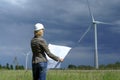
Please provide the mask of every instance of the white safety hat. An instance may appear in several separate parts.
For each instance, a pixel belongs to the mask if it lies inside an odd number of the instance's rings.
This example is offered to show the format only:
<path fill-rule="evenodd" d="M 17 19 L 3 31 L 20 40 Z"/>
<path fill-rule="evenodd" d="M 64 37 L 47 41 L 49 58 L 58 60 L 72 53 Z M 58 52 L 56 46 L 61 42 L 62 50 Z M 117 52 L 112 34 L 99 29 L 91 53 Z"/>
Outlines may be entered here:
<path fill-rule="evenodd" d="M 36 23 L 35 26 L 35 31 L 37 31 L 41 29 L 44 29 L 44 25 L 40 23 Z"/>

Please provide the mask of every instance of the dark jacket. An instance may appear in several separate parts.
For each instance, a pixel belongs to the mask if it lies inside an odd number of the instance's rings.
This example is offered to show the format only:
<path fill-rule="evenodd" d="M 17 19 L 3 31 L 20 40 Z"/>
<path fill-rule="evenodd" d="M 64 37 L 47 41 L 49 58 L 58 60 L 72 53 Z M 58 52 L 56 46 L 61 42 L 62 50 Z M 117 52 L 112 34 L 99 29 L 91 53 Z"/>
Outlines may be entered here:
<path fill-rule="evenodd" d="M 33 55 L 32 58 L 32 63 L 46 62 L 47 62 L 46 54 L 51 58 L 55 60 L 55 61 L 59 61 L 59 58 L 51 53 L 49 49 L 48 50 L 48 46 L 45 40 L 41 37 L 34 37 L 31 41 L 31 47 Z"/>

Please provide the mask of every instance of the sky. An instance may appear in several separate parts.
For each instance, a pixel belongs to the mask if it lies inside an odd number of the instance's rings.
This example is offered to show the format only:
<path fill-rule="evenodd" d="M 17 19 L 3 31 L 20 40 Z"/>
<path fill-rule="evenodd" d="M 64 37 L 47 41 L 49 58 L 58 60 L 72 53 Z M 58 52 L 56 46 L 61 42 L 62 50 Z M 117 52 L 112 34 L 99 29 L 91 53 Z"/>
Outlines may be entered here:
<path fill-rule="evenodd" d="M 6 63 L 13 64 L 13 61 L 15 57 L 17 57 L 18 63 L 24 65 L 25 65 L 25 55 L 27 52 L 31 52 L 30 42 L 33 36 L 34 30 L 34 25 L 39 22 L 43 24 L 45 26 L 45 30 L 44 37 L 48 43 L 65 46 L 72 47 L 71 51 L 69 53 L 64 60 L 63 64 L 62 62 L 62 67 L 66 67 L 70 64 L 77 65 L 89 65 L 94 66 L 94 49 L 95 51 L 94 44 L 94 28 L 92 24 L 92 20 L 89 11 L 88 7 L 87 0 L 0 0 L 0 64 L 5 65 Z M 119 35 L 120 35 L 120 0 L 89 0 L 91 10 L 95 19 L 95 20 L 109 23 L 111 24 L 99 24 L 97 25 L 98 37 L 98 51 L 99 65 L 102 64 L 106 64 L 115 63 L 116 61 L 120 61 L 120 47 L 119 43 L 120 39 Z M 78 42 L 84 33 L 88 28 L 90 26 L 91 26 L 90 30 L 88 32 L 80 42 Z M 31 60 L 32 52 L 29 56 L 29 60 L 28 65 L 31 66 Z"/>

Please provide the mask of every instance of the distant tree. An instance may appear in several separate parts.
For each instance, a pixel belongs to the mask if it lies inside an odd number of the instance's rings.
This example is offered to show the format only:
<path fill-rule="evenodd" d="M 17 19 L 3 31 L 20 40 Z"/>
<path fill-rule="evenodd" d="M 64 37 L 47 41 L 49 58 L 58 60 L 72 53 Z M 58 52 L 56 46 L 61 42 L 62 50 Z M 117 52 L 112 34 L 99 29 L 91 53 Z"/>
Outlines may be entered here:
<path fill-rule="evenodd" d="M 0 68 L 1 70 L 2 66 L 0 63 Z"/>
<path fill-rule="evenodd" d="M 78 69 L 85 70 L 89 70 L 94 69 L 92 66 L 88 65 L 82 65 L 78 66 Z"/>
<path fill-rule="evenodd" d="M 114 69 L 115 67 L 115 65 L 113 64 L 109 64 L 105 67 L 108 69 Z"/>
<path fill-rule="evenodd" d="M 15 70 L 19 70 L 19 65 L 16 65 L 15 68 Z"/>
<path fill-rule="evenodd" d="M 120 62 L 117 61 L 115 64 L 115 65 L 120 67 Z"/>
<path fill-rule="evenodd" d="M 113 64 L 113 68 L 116 69 L 120 69 L 120 62 L 117 61 L 117 62 Z"/>
<path fill-rule="evenodd" d="M 9 65 L 10 64 L 6 63 L 6 69 L 8 69 L 9 71 L 10 67 L 9 69 Z"/>
<path fill-rule="evenodd" d="M 78 68 L 74 65 L 70 64 L 68 67 L 68 69 L 75 69 Z"/>
<path fill-rule="evenodd" d="M 13 70 L 13 65 L 10 65 L 10 69 Z"/>
<path fill-rule="evenodd" d="M 105 69 L 105 65 L 103 64 L 101 65 L 99 65 L 99 69 Z"/>
<path fill-rule="evenodd" d="M 20 70 L 24 70 L 24 66 L 22 65 L 20 66 L 19 67 Z"/>

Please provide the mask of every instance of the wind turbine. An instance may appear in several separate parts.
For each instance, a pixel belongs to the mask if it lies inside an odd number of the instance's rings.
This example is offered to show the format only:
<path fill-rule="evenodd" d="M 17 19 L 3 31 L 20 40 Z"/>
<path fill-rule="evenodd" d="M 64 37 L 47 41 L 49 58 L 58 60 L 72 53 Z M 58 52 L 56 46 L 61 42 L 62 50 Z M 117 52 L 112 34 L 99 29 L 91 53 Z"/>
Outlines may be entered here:
<path fill-rule="evenodd" d="M 112 24 L 99 21 L 96 21 L 93 15 L 92 11 L 90 7 L 89 1 L 87 0 L 87 3 L 89 11 L 91 18 L 94 29 L 94 37 L 95 43 L 95 47 L 94 60 L 94 64 L 96 69 L 99 69 L 98 58 L 98 48 L 97 35 L 97 24 L 107 24 L 112 25 Z M 83 38 L 88 32 L 90 30 L 91 26 L 90 25 L 86 31 L 79 40 L 78 42 L 80 42 Z"/>
<path fill-rule="evenodd" d="M 18 66 L 18 61 L 16 56 L 15 56 L 13 61 L 14 65 L 14 66 L 15 71 Z"/>
<path fill-rule="evenodd" d="M 24 52 L 25 57 L 26 55 L 25 66 L 25 70 L 29 69 L 28 68 L 27 64 L 28 66 L 28 57 L 30 54 L 30 52 L 27 53 L 25 54 Z"/>
<path fill-rule="evenodd" d="M 90 15 L 92 19 L 92 23 L 94 27 L 94 31 L 95 43 L 95 48 L 94 61 L 95 61 L 94 64 L 96 69 L 100 68 L 99 67 L 98 60 L 98 47 L 97 43 L 98 45 L 97 38 L 97 24 L 99 24 L 103 22 L 95 21 L 92 11 L 91 13 L 91 10 L 90 5 L 88 0 L 87 1 Z"/>

